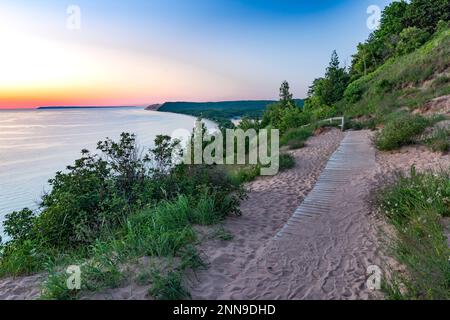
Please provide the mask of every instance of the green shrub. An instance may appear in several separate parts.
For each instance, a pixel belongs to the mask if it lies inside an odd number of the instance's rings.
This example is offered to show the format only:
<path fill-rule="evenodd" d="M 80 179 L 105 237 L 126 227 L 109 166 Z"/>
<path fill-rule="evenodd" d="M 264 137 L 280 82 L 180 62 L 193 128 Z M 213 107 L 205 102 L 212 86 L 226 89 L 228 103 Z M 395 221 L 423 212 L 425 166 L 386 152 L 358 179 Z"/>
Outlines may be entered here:
<path fill-rule="evenodd" d="M 231 175 L 232 179 L 236 182 L 234 183 L 238 184 L 250 182 L 256 179 L 260 174 L 261 166 L 259 165 L 251 165 L 247 166 L 243 166 L 238 169 L 233 173 Z"/>
<path fill-rule="evenodd" d="M 386 92 L 390 92 L 393 89 L 394 85 L 392 82 L 386 79 L 383 79 L 377 83 L 377 87 L 378 91 L 382 93 Z"/>
<path fill-rule="evenodd" d="M 365 90 L 364 85 L 365 87 L 365 79 L 363 78 L 358 80 L 357 80 L 350 83 L 346 89 L 344 93 L 344 96 L 345 100 L 351 103 L 355 103 L 361 100 L 363 94 Z"/>
<path fill-rule="evenodd" d="M 312 118 L 314 121 L 318 121 L 334 117 L 335 115 L 336 117 L 337 112 L 336 108 L 333 106 L 327 106 L 325 105 L 318 108 L 312 110 Z"/>
<path fill-rule="evenodd" d="M 394 150 L 406 145 L 414 143 L 414 138 L 421 134 L 430 125 L 430 121 L 420 116 L 414 116 L 407 114 L 400 114 L 387 122 L 383 130 L 375 135 L 375 144 L 379 150 Z"/>
<path fill-rule="evenodd" d="M 25 208 L 18 212 L 13 212 L 5 216 L 4 227 L 4 232 L 10 237 L 10 241 L 16 242 L 20 243 L 30 238 L 31 234 L 33 233 L 33 229 L 35 220 L 35 215 L 32 211 L 27 208 Z"/>
<path fill-rule="evenodd" d="M 430 38 L 430 34 L 425 30 L 415 27 L 409 27 L 405 29 L 400 33 L 400 40 L 397 45 L 396 52 L 398 55 L 402 55 L 407 54 L 412 52 L 424 44 Z"/>
<path fill-rule="evenodd" d="M 290 169 L 294 167 L 295 167 L 296 161 L 295 163 L 295 159 L 291 154 L 287 153 L 282 153 L 284 154 L 280 154 L 280 160 L 279 165 L 280 171 L 282 171 Z"/>

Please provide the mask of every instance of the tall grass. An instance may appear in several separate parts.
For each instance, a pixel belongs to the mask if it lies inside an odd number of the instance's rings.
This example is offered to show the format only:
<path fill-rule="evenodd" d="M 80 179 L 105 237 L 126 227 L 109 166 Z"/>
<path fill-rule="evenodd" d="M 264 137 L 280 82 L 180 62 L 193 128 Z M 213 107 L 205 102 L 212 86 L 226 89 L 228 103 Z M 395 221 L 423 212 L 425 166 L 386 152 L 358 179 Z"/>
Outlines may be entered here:
<path fill-rule="evenodd" d="M 172 297 L 174 293 L 170 287 L 179 285 L 179 275 L 187 268 L 194 269 L 205 265 L 192 245 L 196 239 L 196 235 L 192 226 L 194 224 L 203 224 L 207 225 L 215 223 L 226 215 L 221 210 L 228 210 L 216 194 L 204 193 L 199 195 L 199 199 L 190 199 L 186 196 L 181 195 L 173 201 L 164 201 L 154 207 L 143 210 L 129 217 L 124 224 L 123 228 L 106 239 L 96 241 L 89 250 L 90 254 L 88 259 L 73 257 L 70 264 L 80 265 L 83 277 L 82 292 L 95 291 L 119 286 L 127 276 L 122 267 L 126 263 L 143 256 L 156 257 L 178 257 L 181 261 L 181 265 L 168 273 L 165 269 L 166 277 L 153 270 L 151 274 L 157 278 L 150 281 L 157 286 L 150 292 L 163 291 L 157 295 L 164 299 Z M 44 284 L 43 299 L 72 299 L 78 296 L 67 289 L 65 283 L 67 276 L 63 270 L 56 271 L 52 270 L 48 279 Z M 175 289 L 177 293 L 185 292 Z"/>
<path fill-rule="evenodd" d="M 283 146 L 288 146 L 291 150 L 295 149 L 299 149 L 304 147 L 307 139 L 312 136 L 313 132 L 311 127 L 303 127 L 299 128 L 296 128 L 290 129 L 283 134 L 280 140 L 280 145 Z"/>
<path fill-rule="evenodd" d="M 450 252 L 441 222 L 442 218 L 450 216 L 450 170 L 438 172 L 417 173 L 413 167 L 410 176 L 398 175 L 396 183 L 383 190 L 380 195 L 380 208 L 394 227 L 397 235 L 394 244 L 394 249 L 396 260 L 406 267 L 406 274 L 395 273 L 391 282 L 387 284 L 386 289 L 388 296 L 392 299 L 450 299 L 450 264 L 448 260 L 450 256 Z"/>
<path fill-rule="evenodd" d="M 425 140 L 425 143 L 432 151 L 445 153 L 450 151 L 450 129 L 446 128 L 437 128 L 432 134 L 432 135 Z"/>

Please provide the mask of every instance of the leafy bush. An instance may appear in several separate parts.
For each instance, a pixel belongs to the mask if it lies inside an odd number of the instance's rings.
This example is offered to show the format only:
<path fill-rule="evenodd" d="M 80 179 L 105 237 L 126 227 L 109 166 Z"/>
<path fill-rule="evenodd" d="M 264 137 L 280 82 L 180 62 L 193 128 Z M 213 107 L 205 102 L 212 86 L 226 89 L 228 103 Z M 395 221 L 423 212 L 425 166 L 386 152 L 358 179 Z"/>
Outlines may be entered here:
<path fill-rule="evenodd" d="M 386 79 L 384 79 L 377 83 L 377 89 L 382 93 L 386 92 L 390 92 L 394 86 L 394 84 L 388 80 Z"/>
<path fill-rule="evenodd" d="M 355 103 L 361 100 L 363 94 L 365 90 L 365 81 L 364 77 L 363 79 L 359 79 L 350 83 L 347 87 L 344 93 L 344 96 L 345 100 L 351 103 Z"/>
<path fill-rule="evenodd" d="M 282 171 L 290 169 L 294 167 L 295 167 L 296 161 L 295 163 L 295 159 L 291 154 L 287 153 L 282 153 L 284 154 L 280 154 L 280 161 L 279 165 L 280 167 L 280 171 Z"/>
<path fill-rule="evenodd" d="M 397 45 L 396 52 L 398 55 L 402 55 L 407 54 L 415 50 L 424 44 L 430 38 L 430 34 L 426 31 L 416 27 L 410 27 L 403 30 L 400 34 L 400 40 Z"/>
<path fill-rule="evenodd" d="M 286 131 L 291 128 L 295 128 L 309 123 L 311 118 L 311 114 L 303 111 L 300 107 L 294 106 L 284 106 L 279 103 L 269 106 L 269 110 L 265 112 L 263 116 L 262 126 L 264 127 L 270 125 L 275 129 L 279 129 L 282 133 Z"/>
<path fill-rule="evenodd" d="M 430 124 L 429 120 L 420 116 L 414 116 L 407 114 L 401 114 L 388 121 L 382 131 L 377 133 L 375 137 L 375 144 L 379 150 L 392 150 L 400 148 L 402 146 L 414 143 L 414 138 L 423 132 Z"/>
<path fill-rule="evenodd" d="M 10 241 L 0 248 L 0 275 L 7 274 L 15 275 L 43 270 L 49 261 L 55 264 L 58 259 L 78 254 L 80 259 L 96 253 L 100 245 L 105 246 L 102 250 L 113 256 L 112 251 L 126 256 L 151 255 L 163 256 L 174 255 L 184 246 L 196 238 L 190 223 L 212 224 L 230 214 L 239 214 L 239 202 L 245 195 L 243 188 L 233 182 L 225 171 L 218 166 L 201 166 L 175 165 L 169 160 L 176 143 L 165 136 L 157 137 L 155 148 L 141 157 L 135 144 L 135 135 L 122 134 L 120 142 L 106 140 L 98 145 L 104 156 L 93 155 L 84 149 L 81 157 L 65 173 L 59 172 L 51 181 L 52 191 L 43 197 L 41 213 L 36 216 L 28 209 L 9 214 L 3 225 Z M 85 272 L 93 277 L 93 281 L 114 283 L 117 265 L 96 258 L 97 264 L 103 265 L 102 270 L 112 270 L 103 275 L 95 270 L 95 265 Z"/>
<path fill-rule="evenodd" d="M 18 212 L 14 212 L 6 215 L 4 223 L 4 232 L 9 235 L 12 241 L 20 243 L 28 239 L 32 233 L 36 216 L 32 211 L 27 208 L 25 208 Z"/>
<path fill-rule="evenodd" d="M 312 118 L 314 121 L 318 121 L 323 120 L 336 116 L 337 112 L 336 108 L 332 106 L 328 106 L 324 105 L 320 107 L 313 110 L 312 111 Z"/>

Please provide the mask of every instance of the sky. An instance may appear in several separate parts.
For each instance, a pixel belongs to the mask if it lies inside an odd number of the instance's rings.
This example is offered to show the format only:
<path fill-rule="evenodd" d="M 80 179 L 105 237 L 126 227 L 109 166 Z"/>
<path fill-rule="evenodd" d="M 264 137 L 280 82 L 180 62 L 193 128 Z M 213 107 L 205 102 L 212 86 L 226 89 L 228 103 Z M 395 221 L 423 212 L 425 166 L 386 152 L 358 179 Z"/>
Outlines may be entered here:
<path fill-rule="evenodd" d="M 342 63 L 348 66 L 358 43 L 364 41 L 372 31 L 366 22 L 374 16 L 367 11 L 370 5 L 383 9 L 391 0 L 316 0 L 312 1 L 290 0 L 145 0 L 112 1 L 98 0 L 2 0 L 0 7 L 0 108 L 31 108 L 39 106 L 94 106 L 145 105 L 170 101 L 212 101 L 254 99 L 276 99 L 281 81 L 288 80 L 295 98 L 304 98 L 313 80 L 323 75 L 333 50 L 337 50 Z"/>

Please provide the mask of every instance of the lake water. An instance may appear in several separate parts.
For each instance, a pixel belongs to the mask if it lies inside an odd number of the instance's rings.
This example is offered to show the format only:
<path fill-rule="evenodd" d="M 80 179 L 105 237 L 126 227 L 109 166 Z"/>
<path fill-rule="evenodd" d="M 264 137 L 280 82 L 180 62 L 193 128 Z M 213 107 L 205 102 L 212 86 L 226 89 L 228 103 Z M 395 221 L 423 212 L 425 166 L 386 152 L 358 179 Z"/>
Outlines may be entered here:
<path fill-rule="evenodd" d="M 176 138 L 184 130 L 191 131 L 195 123 L 195 118 L 177 114 L 147 111 L 139 108 L 124 108 L 122 109 L 77 109 L 55 110 L 28 110 L 0 111 L 0 225 L 7 213 L 27 207 L 35 210 L 43 193 L 49 189 L 47 181 L 79 157 L 81 149 L 95 150 L 97 142 L 108 137 L 116 140 L 122 132 L 136 133 L 140 147 L 152 147 L 155 136 L 159 134 L 171 135 L 176 131 Z M 214 123 L 206 121 L 206 125 L 211 129 L 215 127 Z M 2 226 L 0 226 L 0 234 L 2 234 Z"/>

